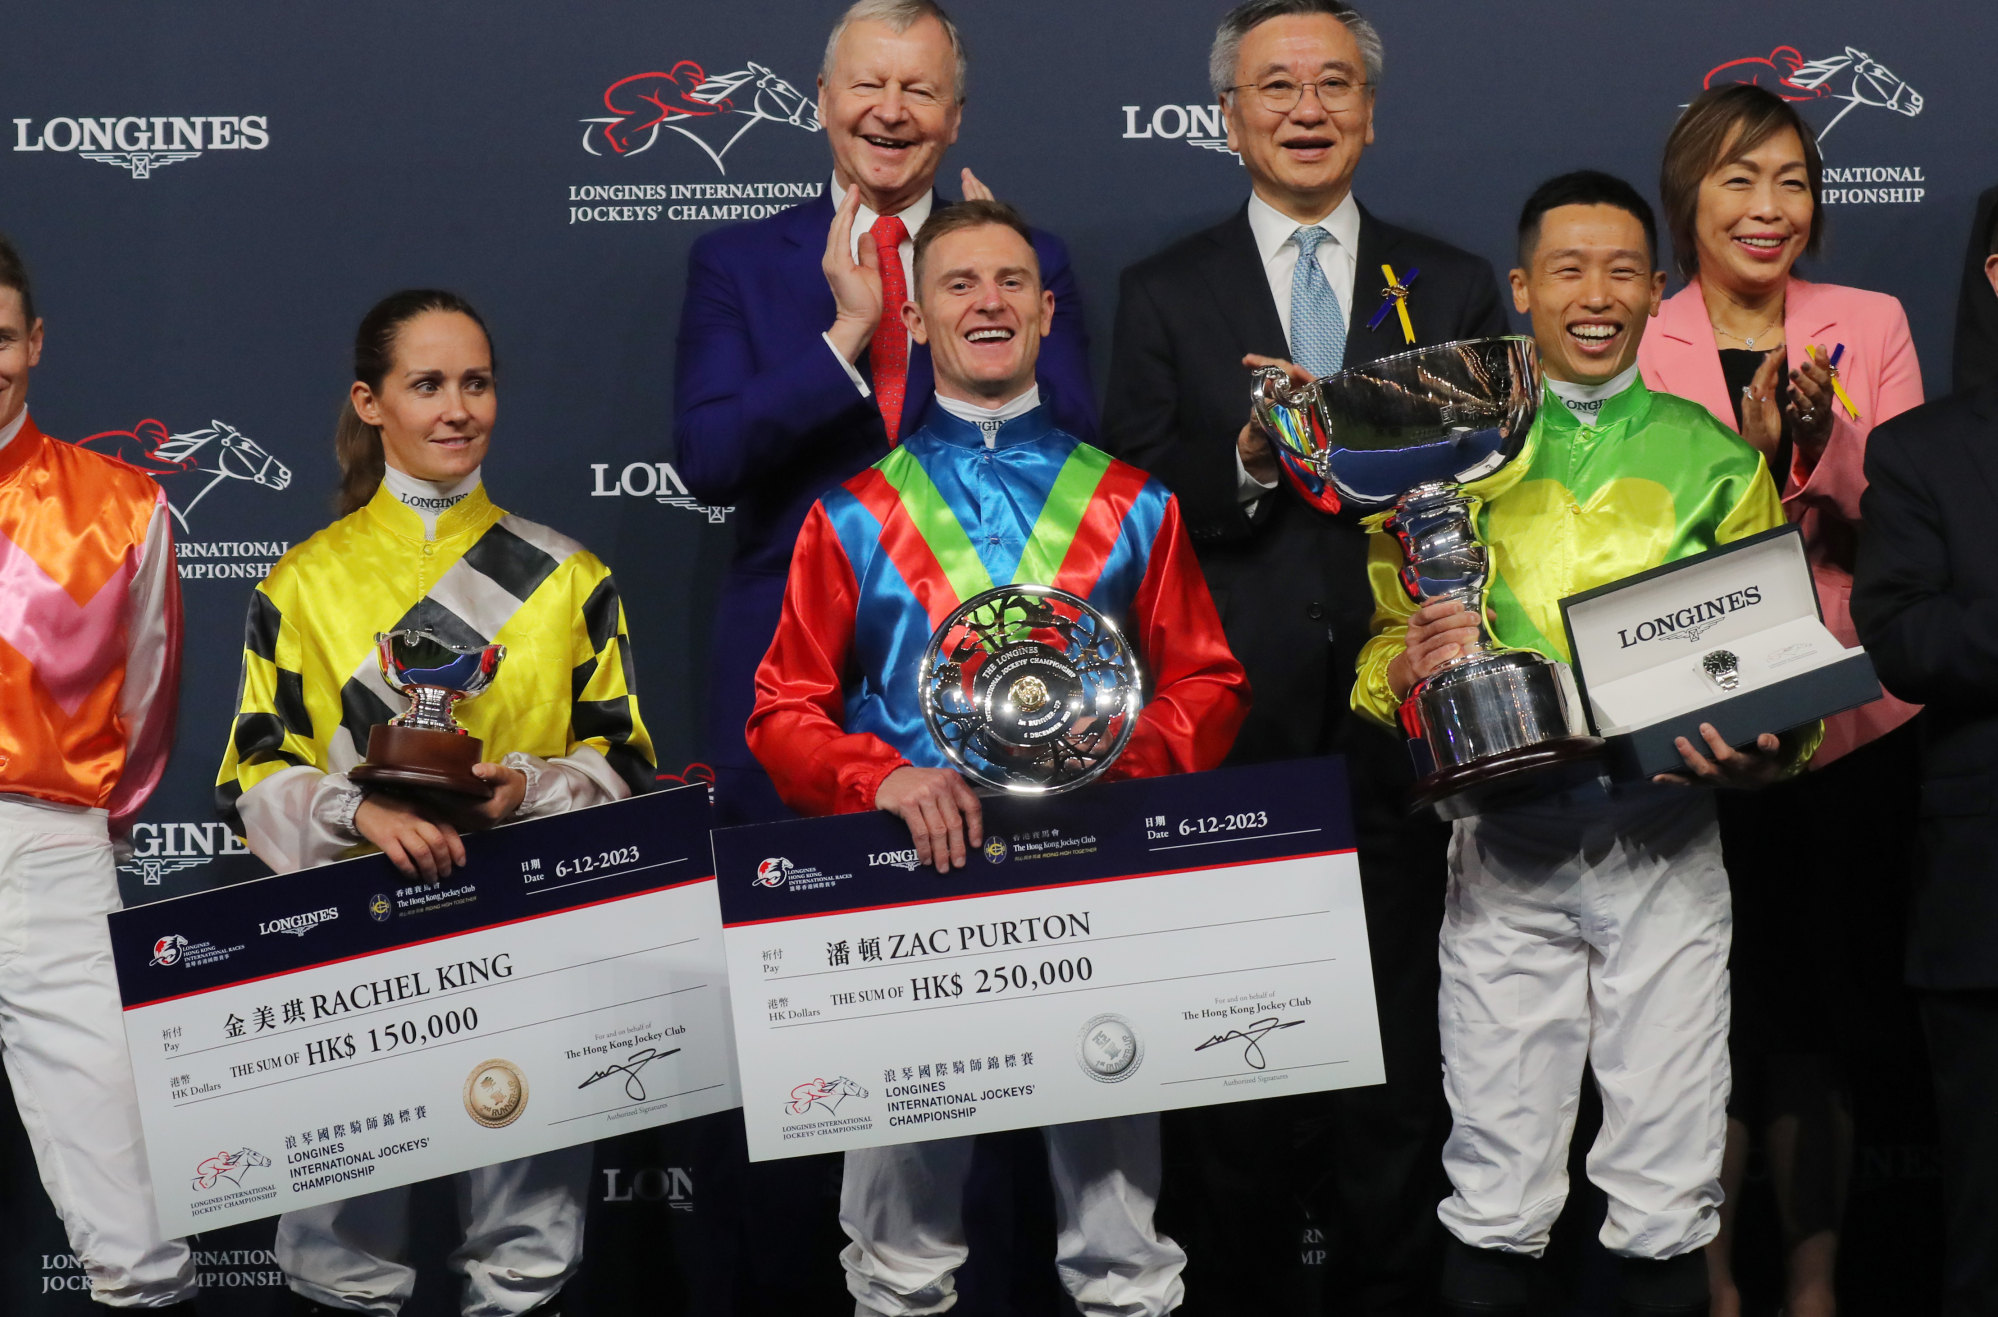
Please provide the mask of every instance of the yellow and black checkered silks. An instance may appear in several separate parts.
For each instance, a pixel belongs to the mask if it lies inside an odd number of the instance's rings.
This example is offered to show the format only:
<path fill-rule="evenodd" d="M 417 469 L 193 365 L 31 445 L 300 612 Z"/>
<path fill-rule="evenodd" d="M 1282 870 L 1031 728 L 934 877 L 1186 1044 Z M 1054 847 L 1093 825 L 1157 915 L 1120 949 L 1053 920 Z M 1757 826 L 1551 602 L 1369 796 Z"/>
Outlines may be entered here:
<path fill-rule="evenodd" d="M 601 753 L 635 793 L 651 789 L 655 752 L 639 714 L 623 609 L 608 568 L 580 543 L 495 507 L 482 486 L 438 517 L 435 539 L 425 540 L 423 520 L 382 487 L 366 505 L 290 550 L 254 592 L 246 626 L 239 708 L 217 784 L 217 804 L 240 832 L 234 803 L 265 778 L 294 764 L 340 773 L 363 761 L 371 728 L 401 713 L 408 701 L 385 685 L 375 658 L 375 633 L 404 628 L 426 629 L 456 645 L 504 644 L 508 651 L 490 690 L 457 706 L 456 718 L 469 734 L 481 739 L 491 762 L 513 751 L 557 759 L 588 745 Z"/>

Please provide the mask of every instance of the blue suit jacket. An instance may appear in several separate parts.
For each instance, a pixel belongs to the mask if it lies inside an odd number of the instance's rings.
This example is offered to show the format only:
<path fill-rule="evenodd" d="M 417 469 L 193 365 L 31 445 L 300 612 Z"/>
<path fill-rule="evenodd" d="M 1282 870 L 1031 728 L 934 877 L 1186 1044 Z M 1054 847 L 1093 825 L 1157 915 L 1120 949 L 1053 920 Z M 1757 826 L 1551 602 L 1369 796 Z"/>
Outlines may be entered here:
<path fill-rule="evenodd" d="M 820 264 L 835 211 L 829 193 L 769 218 L 719 229 L 699 238 L 692 248 L 677 353 L 675 396 L 676 467 L 691 492 L 708 505 L 735 506 L 736 541 L 713 631 L 704 752 L 717 771 L 717 806 L 723 823 L 747 822 L 776 815 L 782 810 L 747 747 L 743 730 L 754 701 L 753 676 L 776 630 L 793 546 L 808 510 L 820 496 L 878 460 L 889 448 L 875 398 L 863 398 L 822 338 L 837 310 Z M 1097 435 L 1081 304 L 1065 246 L 1052 234 L 1034 231 L 1044 284 L 1056 297 L 1055 327 L 1043 343 L 1036 375 L 1055 425 L 1088 441 Z M 917 430 L 934 394 L 928 348 L 912 344 L 901 434 Z M 870 378 L 865 353 L 857 369 Z"/>

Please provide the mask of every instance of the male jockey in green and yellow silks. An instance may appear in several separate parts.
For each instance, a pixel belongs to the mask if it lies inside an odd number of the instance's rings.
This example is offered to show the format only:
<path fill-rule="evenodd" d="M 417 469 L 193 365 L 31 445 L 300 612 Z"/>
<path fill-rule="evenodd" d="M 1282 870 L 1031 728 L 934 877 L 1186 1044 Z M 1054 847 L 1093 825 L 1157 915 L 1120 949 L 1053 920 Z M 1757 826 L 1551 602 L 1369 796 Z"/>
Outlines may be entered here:
<path fill-rule="evenodd" d="M 1444 1311 L 1493 1317 L 1542 1311 L 1537 1262 L 1566 1198 L 1568 1150 L 1584 1066 L 1593 1070 L 1606 1114 L 1587 1167 L 1609 1201 L 1601 1240 L 1619 1260 L 1620 1313 L 1689 1317 L 1708 1311 L 1702 1247 L 1716 1235 L 1729 1077 L 1727 967 L 1733 922 L 1712 796 L 1685 783 L 1756 786 L 1800 765 L 1822 732 L 1815 726 L 1736 750 L 1703 727 L 1704 746 L 1679 740 L 1688 773 L 1656 782 L 1576 788 L 1456 822 L 1441 946 L 1440 1018 L 1452 1131 L 1443 1156 L 1454 1190 L 1438 1211 L 1453 1237 L 1443 1276 Z M 1784 524 L 1780 501 L 1759 454 L 1696 404 L 1645 389 L 1635 365 L 1639 340 L 1663 290 L 1650 207 L 1623 181 L 1589 171 L 1552 180 L 1529 199 L 1520 223 L 1520 265 L 1511 275 L 1517 309 L 1530 314 L 1548 388 L 1524 454 L 1470 491 L 1482 500 L 1475 524 L 1490 553 L 1489 628 L 1498 642 L 1569 660 L 1559 600 Z M 1384 533 L 1372 545 L 1376 633 L 1361 653 L 1353 707 L 1390 723 L 1411 686 L 1476 638 L 1476 620 L 1454 600 L 1417 607 L 1397 580 L 1401 549 Z"/>

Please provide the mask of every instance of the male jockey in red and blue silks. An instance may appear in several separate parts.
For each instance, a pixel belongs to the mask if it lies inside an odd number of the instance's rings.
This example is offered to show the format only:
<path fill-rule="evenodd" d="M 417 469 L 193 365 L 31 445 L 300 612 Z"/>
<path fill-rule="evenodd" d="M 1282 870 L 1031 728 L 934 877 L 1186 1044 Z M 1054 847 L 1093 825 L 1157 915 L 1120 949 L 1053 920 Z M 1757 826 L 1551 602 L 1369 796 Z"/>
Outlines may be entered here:
<path fill-rule="evenodd" d="M 1000 202 L 971 202 L 936 215 L 923 227 L 914 256 L 915 300 L 902 310 L 914 338 L 931 346 L 937 397 L 922 427 L 876 465 L 822 498 L 808 516 L 794 552 L 781 623 L 758 673 L 747 741 L 788 805 L 806 815 L 884 808 L 909 823 L 919 859 L 946 871 L 983 842 L 978 800 L 932 742 L 922 717 L 917 670 L 934 629 L 964 600 L 996 584 L 1043 583 L 1077 594 L 1119 622 L 1141 654 L 1150 695 L 1130 742 L 1105 777 L 1124 778 L 1214 768 L 1223 760 L 1248 709 L 1249 685 L 1229 648 L 1171 496 L 1156 481 L 1052 426 L 1034 386 L 1035 357 L 1054 316 L 1023 220 Z M 1044 1130 L 1057 1202 L 1057 1270 L 1081 1312 L 1106 1317 L 1153 1317 L 1179 1306 L 1185 1253 L 1152 1225 L 1161 1169 L 1156 1115 L 1073 1123 Z M 841 1255 L 860 1317 L 903 1317 L 944 1311 L 955 1302 L 953 1274 L 966 1258 L 961 1199 L 973 1142 L 956 1138 L 846 1153 L 840 1220 L 852 1243 Z"/>

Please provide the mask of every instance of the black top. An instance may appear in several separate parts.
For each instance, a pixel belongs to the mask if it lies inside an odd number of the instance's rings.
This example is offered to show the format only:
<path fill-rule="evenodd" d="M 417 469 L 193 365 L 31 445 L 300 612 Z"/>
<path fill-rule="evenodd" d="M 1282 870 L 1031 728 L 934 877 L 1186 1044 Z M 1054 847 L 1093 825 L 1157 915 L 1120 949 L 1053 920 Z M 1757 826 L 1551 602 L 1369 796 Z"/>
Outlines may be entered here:
<path fill-rule="evenodd" d="M 1719 354 L 1738 431 L 1743 425 L 1743 395 L 1766 359 L 1767 353 L 1758 350 L 1721 348 Z M 1780 495 L 1787 491 L 1791 463 L 1793 437 L 1790 414 L 1786 410 L 1781 413 L 1780 440 L 1776 460 L 1769 465 Z"/>

